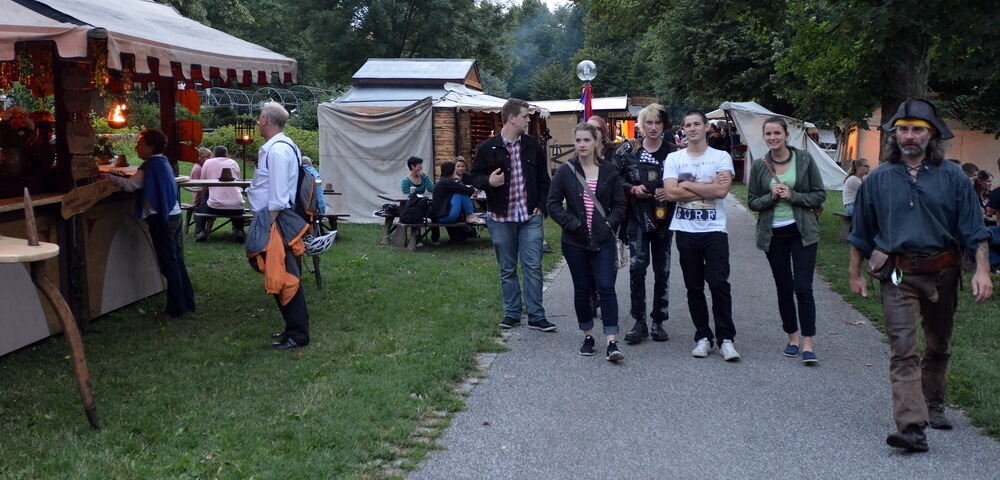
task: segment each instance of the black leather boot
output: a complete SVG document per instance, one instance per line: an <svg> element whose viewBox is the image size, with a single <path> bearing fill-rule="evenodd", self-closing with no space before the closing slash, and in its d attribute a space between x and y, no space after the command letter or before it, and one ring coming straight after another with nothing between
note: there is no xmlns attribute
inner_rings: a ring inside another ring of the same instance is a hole
<svg viewBox="0 0 1000 480"><path fill-rule="evenodd" d="M637 320L635 324L629 332L624 337L626 342L630 344L640 343L649 336L645 320Z"/></svg>
<svg viewBox="0 0 1000 480"><path fill-rule="evenodd" d="M653 320L651 324L651 327L650 331L652 340L657 342L661 342L668 341L669 337L667 333L663 330L662 326L662 322Z"/></svg>
<svg viewBox="0 0 1000 480"><path fill-rule="evenodd" d="M922 426L916 425L909 425L903 430L892 434L887 437L886 441L888 445L910 452L925 452L929 449L926 437Z"/></svg>

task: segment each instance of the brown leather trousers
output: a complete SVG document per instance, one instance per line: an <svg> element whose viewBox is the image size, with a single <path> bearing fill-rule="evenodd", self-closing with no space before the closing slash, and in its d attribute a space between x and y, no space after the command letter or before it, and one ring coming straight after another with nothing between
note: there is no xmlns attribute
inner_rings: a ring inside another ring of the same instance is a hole
<svg viewBox="0 0 1000 480"><path fill-rule="evenodd" d="M925 425L928 420L928 405L943 405L946 385L946 372L951 351L951 339L954 314L957 306L957 294L959 278L959 268L952 266L936 273L922 274L907 273L898 287L887 281L882 282L881 292L886 331L890 340L891 350L890 371L894 416L897 426L901 431L910 425ZM920 356L917 326L923 326L926 347L923 357Z"/></svg>

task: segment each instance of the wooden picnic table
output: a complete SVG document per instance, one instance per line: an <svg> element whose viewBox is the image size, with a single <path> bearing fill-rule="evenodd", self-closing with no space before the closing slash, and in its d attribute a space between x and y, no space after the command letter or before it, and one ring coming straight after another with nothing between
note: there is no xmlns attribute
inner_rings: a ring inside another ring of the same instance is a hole
<svg viewBox="0 0 1000 480"><path fill-rule="evenodd" d="M381 216L384 218L384 230L379 242L380 245L386 245L390 244L390 238L397 228L402 227L406 229L401 246L415 252L417 243L426 236L427 232L434 228L444 228L464 226L481 227L485 225L477 225L462 223L442 224L442 223L408 224L397 223L397 216L385 214ZM401 212L409 197L408 195L377 194L378 198L386 201L398 203ZM481 192L473 199L479 201L485 202L485 192ZM433 196L431 192L426 192L420 195L432 200Z"/></svg>

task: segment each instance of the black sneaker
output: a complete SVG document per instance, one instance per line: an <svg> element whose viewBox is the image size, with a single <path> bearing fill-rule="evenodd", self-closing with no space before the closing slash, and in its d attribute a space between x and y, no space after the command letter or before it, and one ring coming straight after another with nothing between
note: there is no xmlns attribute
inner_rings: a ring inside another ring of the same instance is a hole
<svg viewBox="0 0 1000 480"><path fill-rule="evenodd" d="M633 327L624 337L626 342L630 344L640 343L649 336L645 320L637 320Z"/></svg>
<svg viewBox="0 0 1000 480"><path fill-rule="evenodd" d="M528 322L528 327L532 329L540 330L544 332L552 332L556 331L557 327L556 325L543 318L543 319Z"/></svg>
<svg viewBox="0 0 1000 480"><path fill-rule="evenodd" d="M595 347L595 339L591 336L586 336L582 345L579 350L579 354L582 356L593 356L595 353L594 345Z"/></svg>
<svg viewBox="0 0 1000 480"><path fill-rule="evenodd" d="M929 449L926 437L922 427L917 425L909 425L904 430L889 435L886 440L887 444L895 448L910 452L927 452Z"/></svg>
<svg viewBox="0 0 1000 480"><path fill-rule="evenodd" d="M509 329L520 326L521 322L520 318L505 317L499 324L503 329Z"/></svg>
<svg viewBox="0 0 1000 480"><path fill-rule="evenodd" d="M660 342L664 342L669 340L669 336L662 327L662 323L654 320L651 325L650 334L653 341Z"/></svg>
<svg viewBox="0 0 1000 480"><path fill-rule="evenodd" d="M616 362L624 360L624 355L619 349L616 341L612 341L608 343L607 350L607 360L612 362Z"/></svg>

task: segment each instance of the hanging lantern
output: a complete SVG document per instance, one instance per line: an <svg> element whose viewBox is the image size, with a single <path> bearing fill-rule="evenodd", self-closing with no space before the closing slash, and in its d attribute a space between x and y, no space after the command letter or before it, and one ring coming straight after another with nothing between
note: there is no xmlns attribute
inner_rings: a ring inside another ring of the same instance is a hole
<svg viewBox="0 0 1000 480"><path fill-rule="evenodd" d="M252 143L254 139L255 124L252 120L246 119L239 119L235 124L235 141L241 145L248 145Z"/></svg>
<svg viewBox="0 0 1000 480"><path fill-rule="evenodd" d="M107 115L107 120L109 127L117 129L124 128L127 124L128 106L123 102L113 104Z"/></svg>

